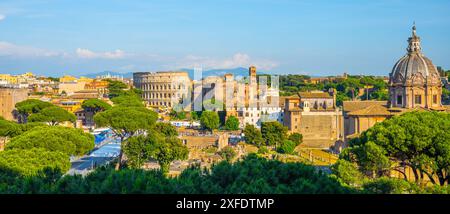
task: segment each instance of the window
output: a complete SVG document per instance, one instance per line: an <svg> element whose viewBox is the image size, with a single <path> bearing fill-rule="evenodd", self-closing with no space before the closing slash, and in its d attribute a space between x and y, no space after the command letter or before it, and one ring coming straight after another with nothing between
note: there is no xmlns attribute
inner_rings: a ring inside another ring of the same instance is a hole
<svg viewBox="0 0 450 214"><path fill-rule="evenodd" d="M438 99L437 95L433 95L433 103L436 104L438 103Z"/></svg>
<svg viewBox="0 0 450 214"><path fill-rule="evenodd" d="M402 105L402 95L398 95L397 98L397 103L398 105Z"/></svg>
<svg viewBox="0 0 450 214"><path fill-rule="evenodd" d="M415 104L421 104L422 102L421 95L415 95Z"/></svg>

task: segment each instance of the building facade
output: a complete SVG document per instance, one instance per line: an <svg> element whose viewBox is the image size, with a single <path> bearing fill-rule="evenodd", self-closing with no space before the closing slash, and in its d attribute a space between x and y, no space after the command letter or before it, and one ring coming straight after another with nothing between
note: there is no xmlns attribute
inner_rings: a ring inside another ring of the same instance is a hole
<svg viewBox="0 0 450 214"><path fill-rule="evenodd" d="M389 87L389 107L394 108L404 108L408 109L415 108L420 108L434 110L442 110L443 108L441 103L442 89L442 84L438 70L433 64L431 60L426 57L422 52L420 37L416 35L416 27L413 25L412 35L408 40L407 54L400 59L395 65L390 74Z"/></svg>
<svg viewBox="0 0 450 214"><path fill-rule="evenodd" d="M28 97L28 90L23 88L0 88L0 116L7 120L15 120L15 116L14 111L16 103L26 100Z"/></svg>
<svg viewBox="0 0 450 214"><path fill-rule="evenodd" d="M442 93L442 84L438 70L428 58L422 53L421 40L417 35L415 26L412 27L412 36L407 40L408 44L407 53L397 61L389 75L389 101L343 101L345 136L345 141L347 142L352 139L359 136L362 132L370 128L379 122L398 114L409 111L418 109L419 110L448 111L446 107L442 105L441 101Z"/></svg>
<svg viewBox="0 0 450 214"><path fill-rule="evenodd" d="M283 124L288 127L290 133L301 133L303 136L303 145L307 147L320 148L329 148L334 145L336 141L343 139L343 130L344 126L343 122L342 111L335 106L335 90L327 92L300 92L297 96L293 96L285 98L284 111L284 120Z"/></svg>
<svg viewBox="0 0 450 214"><path fill-rule="evenodd" d="M133 85L137 88L143 91L142 97L150 106L160 108L174 108L176 105L180 105L183 110L187 111L191 111L191 104L192 82L187 72L178 71L168 72L141 72L133 74Z"/></svg>

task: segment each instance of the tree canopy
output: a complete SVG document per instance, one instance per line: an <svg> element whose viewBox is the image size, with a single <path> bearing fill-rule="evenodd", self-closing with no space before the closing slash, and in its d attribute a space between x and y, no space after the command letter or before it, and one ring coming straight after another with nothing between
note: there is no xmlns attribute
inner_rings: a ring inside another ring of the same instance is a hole
<svg viewBox="0 0 450 214"><path fill-rule="evenodd" d="M124 90L128 88L128 85L120 81L112 80L107 80L108 82L108 88L107 86L109 93L109 97L111 98L116 97L124 94Z"/></svg>
<svg viewBox="0 0 450 214"><path fill-rule="evenodd" d="M379 123L362 133L360 137L350 141L349 148L345 149L339 158L358 164L358 168L365 174L374 177L381 177L387 175L392 171L396 171L403 174L406 180L407 178L402 169L403 166L410 167L413 171L416 182L420 182L425 175L434 183L442 185L447 184L450 178L450 114L446 113L418 111L404 113Z"/></svg>
<svg viewBox="0 0 450 214"><path fill-rule="evenodd" d="M145 131L153 128L155 124L158 117L157 113L151 110L147 109L143 107L130 107L116 106L112 108L103 112L98 113L94 116L94 120L98 127L109 127L120 139L122 148L119 157L119 161L116 167L118 170L122 165L123 159L124 141L130 137L140 134L143 134Z"/></svg>
<svg viewBox="0 0 450 214"><path fill-rule="evenodd" d="M169 123L158 122L157 124L156 122L155 128L154 128L157 132L162 134L167 137L176 137L178 136L178 132L176 128L176 127Z"/></svg>
<svg viewBox="0 0 450 214"><path fill-rule="evenodd" d="M104 101L99 99L91 99L83 101L82 105L81 105L83 109L88 110L86 111L91 111L95 113L100 111L104 111L110 109L111 107L111 105L110 105Z"/></svg>
<svg viewBox="0 0 450 214"><path fill-rule="evenodd" d="M114 104L115 105L123 107L144 107L143 101L138 97L136 96L122 95L124 96L117 96L111 99L111 100Z"/></svg>
<svg viewBox="0 0 450 214"><path fill-rule="evenodd" d="M12 138L5 148L7 150L42 148L51 151L56 151L61 152L67 155L81 155L85 154L94 148L94 136L88 133L84 133L81 129L77 129L58 126L44 126L30 130Z"/></svg>
<svg viewBox="0 0 450 214"><path fill-rule="evenodd" d="M58 125L59 123L67 121L74 122L76 121L76 116L73 114L62 108L57 106L52 106L54 107L48 107L42 110L38 113L33 114L28 117L28 121L33 122L46 122L50 124L51 125Z"/></svg>
<svg viewBox="0 0 450 214"><path fill-rule="evenodd" d="M26 114L38 113L44 109L49 107L53 107L54 106L52 103L46 102L40 100L34 99L29 99L16 103L15 107L19 113Z"/></svg>
<svg viewBox="0 0 450 214"><path fill-rule="evenodd" d="M240 124L239 120L235 116L231 116L229 117L228 117L225 123L225 128L228 130L233 130L231 131L238 130L239 130L239 126Z"/></svg>
<svg viewBox="0 0 450 214"><path fill-rule="evenodd" d="M19 124L15 122L11 121L4 120L0 119L0 136L5 137L14 137L20 135L25 132L35 127L40 126L46 126L45 124L41 123L35 123Z"/></svg>
<svg viewBox="0 0 450 214"><path fill-rule="evenodd" d="M214 111L204 111L201 116L200 119L200 123L203 129L209 130L212 131L219 128L220 118L219 120L219 115Z"/></svg>
<svg viewBox="0 0 450 214"><path fill-rule="evenodd" d="M77 194L81 193L94 194L122 194L131 193L164 194L295 194L334 194L353 193L352 189L342 186L336 179L331 177L311 166L299 163L287 163L259 158L254 155L250 155L243 160L231 163L225 161L213 166L210 170L204 170L197 166L193 166L185 170L177 178L165 177L160 171L148 170L124 169L118 172L111 168L100 168L86 176L77 176L67 175L55 181L50 181L39 177L22 181L8 180L7 185L0 185L0 193L56 193Z"/></svg>
<svg viewBox="0 0 450 214"><path fill-rule="evenodd" d="M245 127L243 133L244 131L245 139L246 143L252 144L258 147L262 146L264 142L264 141L262 137L261 131L254 126L255 125L247 124Z"/></svg>
<svg viewBox="0 0 450 214"><path fill-rule="evenodd" d="M156 160L160 164L161 170L165 175L169 171L169 167L171 163L175 160L182 160L187 159L189 151L188 151L187 147L183 145L177 137L167 137L155 131L151 130L147 133L147 136L139 136L131 138L127 141L124 149L127 157L129 166L133 168L139 168L147 161L151 158Z"/></svg>
<svg viewBox="0 0 450 214"><path fill-rule="evenodd" d="M63 173L69 170L70 166L69 156L61 152L55 152L49 151L45 149L39 148L34 148L26 150L19 149L7 150L0 152L0 172L5 173L12 174L20 176L32 176L36 175L41 171L48 169L52 169L57 170Z"/></svg>
<svg viewBox="0 0 450 214"><path fill-rule="evenodd" d="M291 134L290 134L288 138L289 140L294 142L296 145L296 146L301 144L303 140L303 135L299 133L293 133Z"/></svg>
<svg viewBox="0 0 450 214"><path fill-rule="evenodd" d="M287 139L287 134L288 128L282 125L281 123L277 122L263 122L261 126L261 129L262 137L265 141L266 145L271 146L275 146L280 145L283 141Z"/></svg>

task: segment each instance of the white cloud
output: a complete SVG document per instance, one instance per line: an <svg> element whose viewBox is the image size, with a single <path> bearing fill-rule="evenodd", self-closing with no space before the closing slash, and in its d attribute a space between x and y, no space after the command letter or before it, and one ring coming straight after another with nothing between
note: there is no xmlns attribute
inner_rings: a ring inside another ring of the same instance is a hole
<svg viewBox="0 0 450 214"><path fill-rule="evenodd" d="M6 17L5 15L0 14L0 21L4 20Z"/></svg>
<svg viewBox="0 0 450 214"><path fill-rule="evenodd" d="M8 42L0 41L0 56L4 56L23 57L52 57L64 55L61 53L44 49L27 46L23 46L14 44Z"/></svg>
<svg viewBox="0 0 450 214"><path fill-rule="evenodd" d="M235 53L231 58L219 59L214 58L189 55L185 57L178 63L177 68L191 68L200 67L206 69L229 69L239 67L248 67L253 65L259 68L268 70L278 66L278 63L270 60L260 59L252 59L248 54L240 53Z"/></svg>
<svg viewBox="0 0 450 214"><path fill-rule="evenodd" d="M111 59L120 59L125 57L125 55L124 51L120 50L116 50L111 52L95 52L88 49L85 49L79 48L77 49L76 50L76 55L81 58L96 59L94 58Z"/></svg>

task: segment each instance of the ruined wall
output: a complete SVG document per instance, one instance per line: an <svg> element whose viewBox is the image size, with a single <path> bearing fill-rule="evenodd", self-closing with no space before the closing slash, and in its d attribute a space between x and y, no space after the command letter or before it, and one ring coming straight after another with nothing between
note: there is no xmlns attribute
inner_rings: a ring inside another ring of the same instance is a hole
<svg viewBox="0 0 450 214"><path fill-rule="evenodd" d="M341 132L343 131L343 121L342 116L338 113L330 112L332 113L324 113L322 114L318 113L302 114L301 118L300 127L300 132L303 136L303 141L302 146L306 147L317 148L328 148L333 145L339 138L343 136Z"/></svg>

